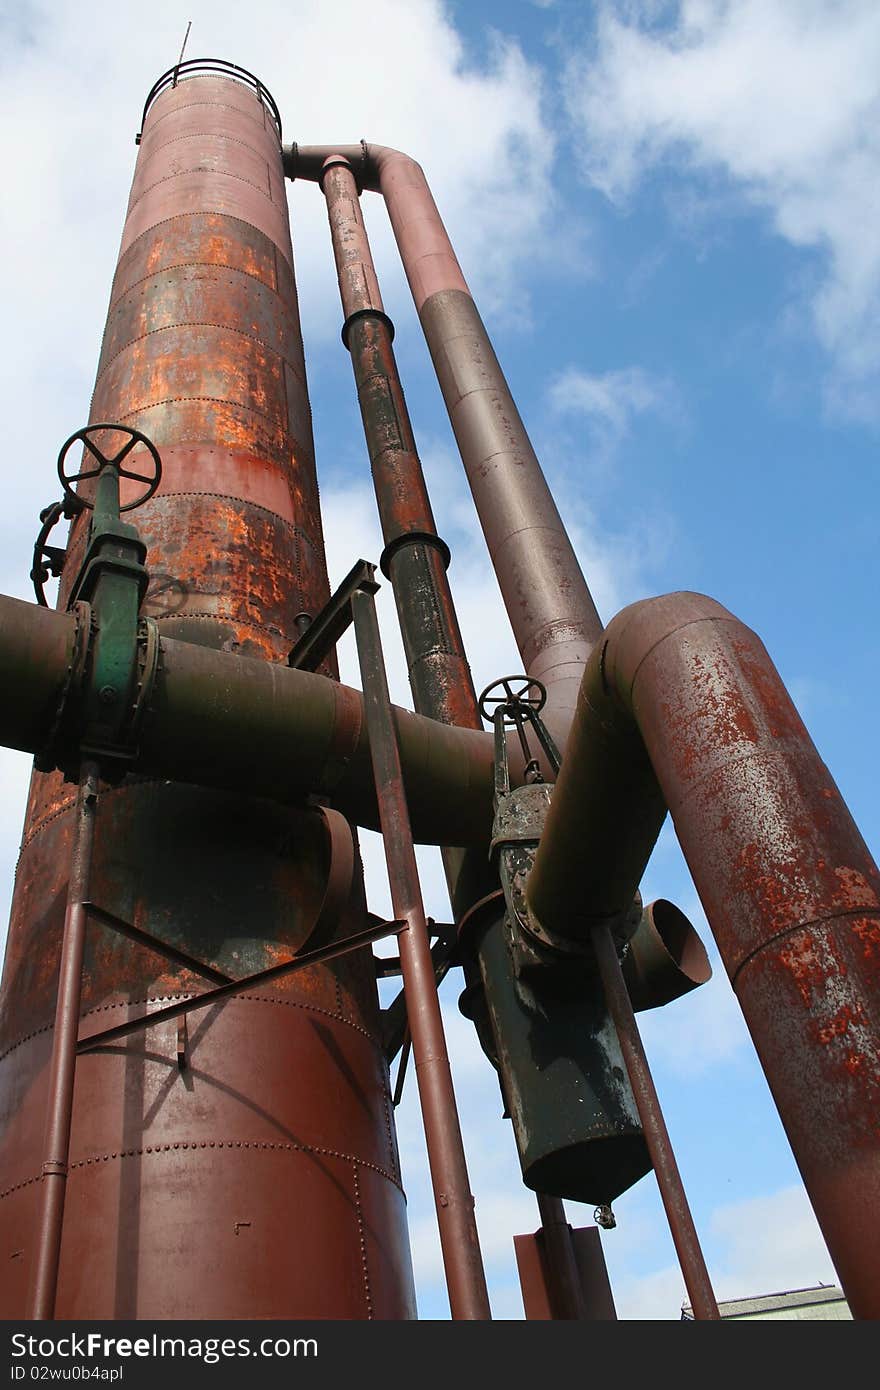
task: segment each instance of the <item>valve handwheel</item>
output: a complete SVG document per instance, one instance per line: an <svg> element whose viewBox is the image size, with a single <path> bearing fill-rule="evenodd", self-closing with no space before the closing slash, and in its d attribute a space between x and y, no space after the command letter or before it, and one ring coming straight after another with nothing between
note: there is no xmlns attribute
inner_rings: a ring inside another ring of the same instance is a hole
<svg viewBox="0 0 880 1390"><path fill-rule="evenodd" d="M525 675L511 675L500 679L488 686L479 697L479 710L482 717L489 723L493 723L499 707L504 707L505 716L515 722L517 709L526 706L537 714L543 708L546 701L546 688L541 682L530 678Z"/></svg>
<svg viewBox="0 0 880 1390"><path fill-rule="evenodd" d="M112 466L120 479L129 479L144 485L145 492L119 508L121 512L129 511L141 505L154 495L159 485L162 471L160 456L154 444L140 431L116 423L97 423L78 430L62 446L58 459L58 474L67 496L80 506L92 510L94 504L73 491L73 484L97 477L107 465ZM78 440L96 461L96 467L83 469L74 476L65 472L65 461L68 451ZM105 454L92 437L105 431L109 431L125 437L125 442L115 455ZM123 461L138 444L147 450L149 471L145 473L137 472L123 466Z"/></svg>

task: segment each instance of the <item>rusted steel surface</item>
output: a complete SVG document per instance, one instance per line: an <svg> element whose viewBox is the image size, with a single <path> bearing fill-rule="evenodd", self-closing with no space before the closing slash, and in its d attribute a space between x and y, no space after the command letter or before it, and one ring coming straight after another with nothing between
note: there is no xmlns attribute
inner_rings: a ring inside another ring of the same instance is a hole
<svg viewBox="0 0 880 1390"><path fill-rule="evenodd" d="M576 875L578 900L613 918L630 902L668 803L680 842L761 1061L806 1187L854 1317L880 1317L880 1063L880 899L878 870L759 638L720 605L699 595L678 594L633 605L614 619L585 673L573 732L527 892L531 909L565 933L589 931L591 915L571 916L571 875Z"/></svg>
<svg viewBox="0 0 880 1390"><path fill-rule="evenodd" d="M435 368L517 644L529 675L548 686L546 720L558 742L562 744L573 714L582 668L603 626L522 421L466 283L421 168L403 152L363 142L356 146L286 146L284 166L290 178L320 179L327 158L347 158L362 187L378 189L383 196Z"/></svg>
<svg viewBox="0 0 880 1390"><path fill-rule="evenodd" d="M86 924L85 902L89 893L98 788L98 764L83 760L75 813L76 821L62 939L48 1087L47 1117L39 1193L39 1220L34 1266L34 1282L28 1312L33 1320L52 1320L55 1310L66 1191L69 1170L70 1144Z"/></svg>
<svg viewBox="0 0 880 1390"><path fill-rule="evenodd" d="M606 1000L617 1034L673 1240L695 1317L701 1319L719 1319L719 1311L665 1122L609 927L603 924L593 928L592 939Z"/></svg>
<svg viewBox="0 0 880 1390"><path fill-rule="evenodd" d="M329 796L357 824L376 829L378 821L361 693L324 676L163 636L156 678L140 728L134 770L145 777L181 780L290 804L311 792ZM455 727L394 707L414 834L420 843L469 845L483 844L492 818L493 780L493 735ZM68 678L74 639L74 618L0 595L0 742L33 753L43 748ZM71 787L53 781L53 796L47 797L43 782L34 782L27 817L27 841L62 808L74 804ZM522 754L515 744L510 750L513 776L522 776ZM49 639L44 648L37 646L41 633Z"/></svg>
<svg viewBox="0 0 880 1390"><path fill-rule="evenodd" d="M72 615L64 614L3 595L0 599L0 740L6 746L33 753L42 747L55 720L60 698L68 679L74 652L75 623Z"/></svg>
<svg viewBox="0 0 880 1390"><path fill-rule="evenodd" d="M573 1320L570 1303L565 1301L551 1260L545 1226L533 1234L513 1237L526 1320ZM568 1238L573 1256L577 1281L578 1321L614 1321L617 1317L598 1229L594 1226L576 1229L568 1228Z"/></svg>
<svg viewBox="0 0 880 1390"><path fill-rule="evenodd" d="M660 1007L705 983L711 978L712 971L706 950L698 934L686 916L672 903L663 898L644 907L639 925L628 941L626 953L621 963L629 996L636 1011Z"/></svg>
<svg viewBox="0 0 880 1390"><path fill-rule="evenodd" d="M562 1200L545 1194L538 1194L537 1201L542 1223L543 1253L554 1281L556 1301L560 1306L556 1317L567 1320L583 1320L585 1316L583 1293L579 1278L571 1228L567 1221Z"/></svg>
<svg viewBox="0 0 880 1390"><path fill-rule="evenodd" d="M385 315L352 169L343 157L329 157L323 168L322 187L326 200L343 310L346 318L345 339L350 351L386 548L382 562L393 584L416 709L444 722L472 728L481 728L475 695L446 572L449 551L438 536L394 353L390 322Z"/></svg>
<svg viewBox="0 0 880 1390"><path fill-rule="evenodd" d="M400 759L388 690L373 594L360 590L351 598L373 766L394 916L408 922L399 937L400 962L451 1312L453 1319L484 1320L491 1317L478 1235L445 1038L411 832Z"/></svg>
<svg viewBox="0 0 880 1390"><path fill-rule="evenodd" d="M420 316L512 628L527 673L547 686L547 705L542 715L558 742L563 742L572 716L583 665L603 628L569 539L474 302L460 289L433 294L422 306Z"/></svg>
<svg viewBox="0 0 880 1390"><path fill-rule="evenodd" d="M62 1317L410 1317L415 1302L370 951L309 969L207 1011L179 1041L176 1022L79 1058L57 1310ZM195 76L158 95L145 123L90 418L129 422L153 438L167 464L160 493L136 513L152 578L145 607L166 634L188 639L187 652L244 661L271 683L296 633L295 614L319 609L328 593L278 133L256 92L228 78ZM154 781L136 776L100 794L91 897L100 907L234 977L269 967L299 950L314 924L330 869L326 829L319 813L256 799L168 782L187 773L171 766ZM0 1011L0 1214L18 1252L2 1294L4 1316L21 1316L32 1262L46 1079L73 826L72 788L55 775L34 778L17 880ZM82 1007L106 1025L205 986L186 969L92 921L86 931ZM367 923L359 873L329 934L348 937ZM52 615L52 662L70 640L70 618ZM76 526L61 594L67 594L85 539ZM327 754L344 760L349 746L331 719ZM68 660L45 703L53 706L68 677ZM348 712L353 701L342 692L329 705ZM231 729L208 757L224 757Z"/></svg>
<svg viewBox="0 0 880 1390"><path fill-rule="evenodd" d="M144 232L163 220L189 210L216 212L240 218L266 235L292 265L287 207L280 180L279 139L273 120L254 92L243 85L220 76L196 75L161 93L152 104L143 131L122 241L121 255Z"/></svg>

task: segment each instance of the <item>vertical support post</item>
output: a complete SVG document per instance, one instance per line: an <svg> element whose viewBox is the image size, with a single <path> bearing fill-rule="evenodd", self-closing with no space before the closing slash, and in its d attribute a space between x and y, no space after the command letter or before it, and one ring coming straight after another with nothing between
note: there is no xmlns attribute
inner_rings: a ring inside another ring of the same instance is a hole
<svg viewBox="0 0 880 1390"><path fill-rule="evenodd" d="M359 189L348 159L331 155L324 163L320 183L326 202L345 324L342 339L350 352L386 547L381 563L394 589L416 710L444 722L478 730L482 725L446 570L450 553L438 535L393 349L393 325L386 315L359 200ZM576 1273L569 1235L560 1204L554 1223L558 1234L548 1239L547 1256L554 1266L561 1288L569 1285L569 1268ZM443 855L454 911L463 859L459 851L446 849ZM488 880L476 896L496 886Z"/></svg>
<svg viewBox="0 0 880 1390"><path fill-rule="evenodd" d="M351 599L363 687L365 711L394 915L408 923L399 938L400 961L445 1271L453 1319L488 1320L491 1316L474 1211L449 1063L422 900L396 734L392 715L373 593L360 588Z"/></svg>
<svg viewBox="0 0 880 1390"><path fill-rule="evenodd" d="M86 923L98 788L98 764L86 758L81 764L74 843L63 931L50 1072L35 1263L30 1316L34 1320L50 1320L54 1318L62 1236L72 1116Z"/></svg>
<svg viewBox="0 0 880 1390"><path fill-rule="evenodd" d="M608 926L603 923L593 929L592 939L609 1010L616 1028L651 1159L687 1290L696 1319L719 1319L719 1311L687 1199L614 944Z"/></svg>
<svg viewBox="0 0 880 1390"><path fill-rule="evenodd" d="M560 1296L564 1305L565 1317L570 1320L585 1320L583 1292L572 1245L571 1232L565 1213L562 1200L544 1193L537 1193L537 1202L541 1219L546 1252L557 1283Z"/></svg>

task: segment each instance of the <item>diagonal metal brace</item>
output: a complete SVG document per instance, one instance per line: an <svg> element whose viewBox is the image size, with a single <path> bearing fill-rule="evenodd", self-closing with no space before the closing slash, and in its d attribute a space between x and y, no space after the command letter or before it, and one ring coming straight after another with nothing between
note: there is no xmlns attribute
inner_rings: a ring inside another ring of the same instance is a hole
<svg viewBox="0 0 880 1390"><path fill-rule="evenodd" d="M244 991L272 983L301 969L320 964L363 947L381 938L399 933L408 927L407 921L395 919L370 927L343 940L296 956L290 960L238 980L231 981L197 996L148 1013L106 1030L78 1038L77 1053L81 1054L116 1041L144 1028L211 1006Z"/></svg>
<svg viewBox="0 0 880 1390"><path fill-rule="evenodd" d="M90 917L136 943L219 985L232 982L232 977L201 961L169 943L162 940L89 901L84 901L82 905Z"/></svg>
<svg viewBox="0 0 880 1390"><path fill-rule="evenodd" d="M374 578L375 566L364 560L359 560L331 596L326 605L310 624L291 650L288 657L288 665L297 669L315 671L341 638L353 621L351 602L353 594L359 590L375 593L379 587Z"/></svg>

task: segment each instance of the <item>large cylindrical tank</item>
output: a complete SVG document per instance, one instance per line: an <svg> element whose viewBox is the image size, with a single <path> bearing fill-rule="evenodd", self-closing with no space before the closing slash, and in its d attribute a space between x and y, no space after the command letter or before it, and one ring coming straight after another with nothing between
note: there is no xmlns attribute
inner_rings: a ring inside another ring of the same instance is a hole
<svg viewBox="0 0 880 1390"><path fill-rule="evenodd" d="M79 1059L56 1316L63 1318L407 1318L415 1312L401 1183L371 953L362 951L190 1016L184 1067L179 1066L176 1020ZM164 475L158 495L131 515L147 544L151 583L144 606L162 633L281 662L297 636L295 616L319 609L328 591L278 124L272 101L257 83L195 66L155 94L146 115L111 299L90 419L119 421L145 432L160 449ZM322 817L312 806L285 807L173 783L130 777L100 795L91 899L101 907L237 977L285 959L308 938L326 887L330 851ZM32 778L0 1000L0 1317L25 1316L33 1256L59 949L71 852L75 788L56 773ZM206 983L93 921L88 925L83 1002L89 1029L125 1020L158 1001L202 990ZM341 938L367 924L360 870L333 931ZM87 527L73 527L61 602L83 558Z"/></svg>

